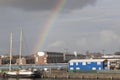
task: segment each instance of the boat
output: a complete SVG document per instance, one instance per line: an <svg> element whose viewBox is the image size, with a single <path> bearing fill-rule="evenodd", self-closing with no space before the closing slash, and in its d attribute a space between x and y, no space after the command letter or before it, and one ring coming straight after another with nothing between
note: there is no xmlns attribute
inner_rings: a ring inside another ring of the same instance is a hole
<svg viewBox="0 0 120 80"><path fill-rule="evenodd" d="M36 69L30 70L22 69L20 70L13 71L9 71L5 73L4 73L3 77L5 77L10 78L8 77L13 78L41 78L41 74L42 76L41 71L39 71Z"/></svg>
<svg viewBox="0 0 120 80"><path fill-rule="evenodd" d="M10 60L9 71L4 72L3 77L8 77L6 78L10 77L14 78L12 77L17 78L41 78L42 72L42 71L35 69L23 69L19 68L16 70L12 70L11 67L12 53L12 32L10 35ZM21 55L22 45L21 46L22 38L22 32L21 30L20 37L20 46L19 59L19 67L20 67L22 63L21 59Z"/></svg>

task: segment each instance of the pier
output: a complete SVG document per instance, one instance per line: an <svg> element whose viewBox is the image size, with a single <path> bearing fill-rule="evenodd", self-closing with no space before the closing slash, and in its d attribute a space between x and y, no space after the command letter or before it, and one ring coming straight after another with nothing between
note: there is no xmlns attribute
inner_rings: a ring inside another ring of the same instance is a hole
<svg viewBox="0 0 120 80"><path fill-rule="evenodd" d="M46 79L78 79L82 80L89 79L93 80L91 79L100 80L104 79L107 80L119 80L120 78L120 70L108 70L102 71L102 70L98 72L97 71L89 72L68 72L67 69L67 64L53 64L39 65L35 65L31 64L29 65L22 65L22 68L36 68L40 69L47 68L48 70L43 72L42 76L41 77L41 78ZM3 75L2 70L4 69L8 69L8 65L1 65L0 70L1 68L1 72L0 76L2 77L2 73ZM18 68L16 65L12 65L12 67L15 68L13 69ZM59 70L60 66L62 66L61 70L60 68Z"/></svg>
<svg viewBox="0 0 120 80"><path fill-rule="evenodd" d="M43 72L41 76L41 79L64 79L62 80L67 79L74 80L72 79L86 80L86 79L93 80L119 80L120 78L120 71L111 71L107 72L109 71L105 72L98 72L100 73L92 72L67 72L67 70L52 70L44 72ZM0 75L2 78L3 73L1 73Z"/></svg>
<svg viewBox="0 0 120 80"><path fill-rule="evenodd" d="M51 72L47 72L43 73L42 77L41 78L55 79L82 79L80 80L85 79L93 79L97 80L95 79L100 80L104 79L107 80L113 80L120 79L120 74L118 73L111 73L113 72L105 73L89 73L75 72L68 72L64 71L52 70Z"/></svg>

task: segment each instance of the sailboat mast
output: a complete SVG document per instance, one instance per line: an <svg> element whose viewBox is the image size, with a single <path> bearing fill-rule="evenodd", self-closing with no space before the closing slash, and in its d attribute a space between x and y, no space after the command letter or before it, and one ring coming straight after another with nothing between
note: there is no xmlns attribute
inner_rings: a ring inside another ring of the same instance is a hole
<svg viewBox="0 0 120 80"><path fill-rule="evenodd" d="M23 64L22 63L21 57L22 47L22 31L21 29L20 36L20 47L19 51L20 49L19 54L19 65Z"/></svg>
<svg viewBox="0 0 120 80"><path fill-rule="evenodd" d="M11 71L11 66L12 54L12 31L10 34L10 60L9 71Z"/></svg>

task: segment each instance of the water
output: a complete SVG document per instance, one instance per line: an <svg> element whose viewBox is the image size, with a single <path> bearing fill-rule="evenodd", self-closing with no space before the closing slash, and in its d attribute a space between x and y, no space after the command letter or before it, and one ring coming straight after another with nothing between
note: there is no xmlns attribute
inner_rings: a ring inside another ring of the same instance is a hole
<svg viewBox="0 0 120 80"><path fill-rule="evenodd" d="M3 80L70 80L68 79L22 79L24 78L20 79L8 78L10 79L0 79ZM81 80L79 79L74 79L76 80ZM69 79L72 80L73 80L73 79Z"/></svg>
<svg viewBox="0 0 120 80"><path fill-rule="evenodd" d="M0 78L0 80L120 80L120 79L43 79L39 78L35 79L25 78Z"/></svg>
<svg viewBox="0 0 120 80"><path fill-rule="evenodd" d="M97 80L95 79L16 79L10 78L12 79L1 79L4 80ZM106 80L106 79L105 78L105 80Z"/></svg>

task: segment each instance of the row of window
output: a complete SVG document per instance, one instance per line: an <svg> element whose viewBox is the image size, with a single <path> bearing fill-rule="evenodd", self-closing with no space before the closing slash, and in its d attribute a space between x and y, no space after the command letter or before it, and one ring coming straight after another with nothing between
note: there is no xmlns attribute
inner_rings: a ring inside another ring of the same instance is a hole
<svg viewBox="0 0 120 80"><path fill-rule="evenodd" d="M76 70L80 70L80 67L76 67ZM96 70L96 67L92 67L92 70ZM70 67L70 70L74 70L74 68L72 67ZM99 67L98 70L101 70L101 67Z"/></svg>
<svg viewBox="0 0 120 80"><path fill-rule="evenodd" d="M92 62L73 62L69 64L71 65L69 66L73 66L74 64L77 65L81 63L83 64L81 65L91 64ZM101 62L95 62L93 63L97 63L97 65L101 65L103 63Z"/></svg>

